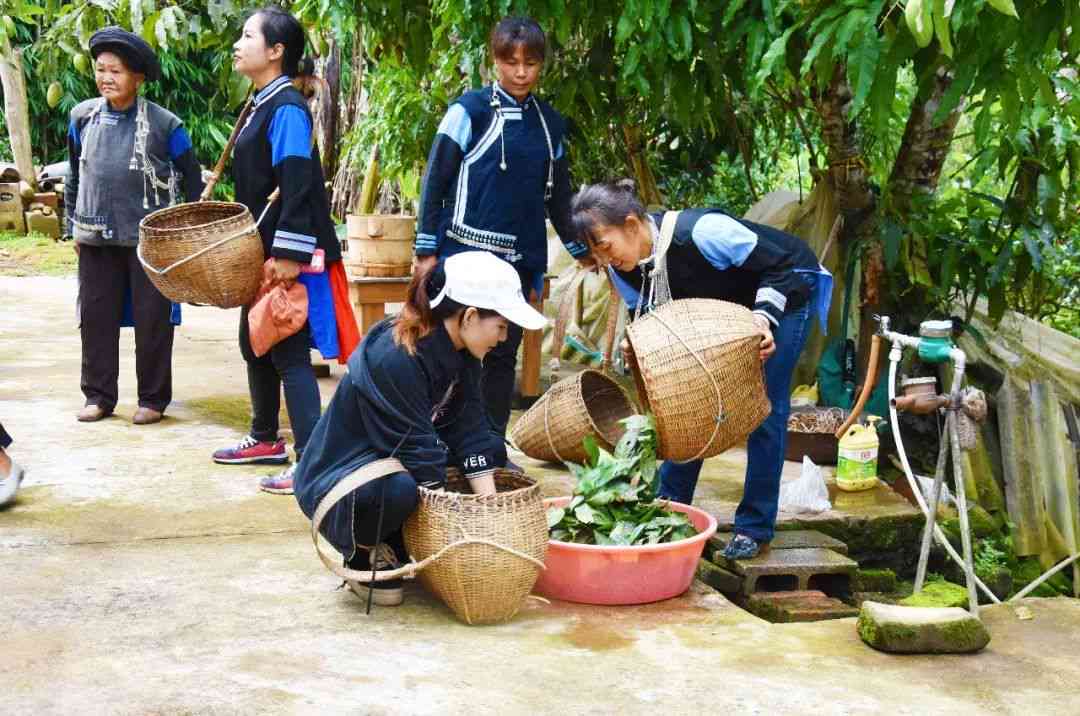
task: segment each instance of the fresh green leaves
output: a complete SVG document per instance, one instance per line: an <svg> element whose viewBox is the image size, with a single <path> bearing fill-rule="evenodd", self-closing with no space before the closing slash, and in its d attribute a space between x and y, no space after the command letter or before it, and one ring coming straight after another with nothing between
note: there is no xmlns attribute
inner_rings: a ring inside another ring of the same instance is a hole
<svg viewBox="0 0 1080 716"><path fill-rule="evenodd" d="M548 525L552 539L587 544L618 545L654 544L682 539L695 535L696 531L685 515L665 509L664 502L656 500L658 481L655 426L649 415L633 415L621 421L625 431L616 445L614 455L600 448L591 437L585 438L584 445L588 458L585 466L570 464L571 472L579 479L571 500L566 507L549 509L547 515Z"/></svg>

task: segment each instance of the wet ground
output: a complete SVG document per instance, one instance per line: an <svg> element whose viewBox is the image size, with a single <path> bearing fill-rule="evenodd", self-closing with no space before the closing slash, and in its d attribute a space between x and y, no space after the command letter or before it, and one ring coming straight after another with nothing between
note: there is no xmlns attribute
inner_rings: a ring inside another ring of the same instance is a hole
<svg viewBox="0 0 1080 716"><path fill-rule="evenodd" d="M185 307L185 325L177 334L174 364L176 400L159 426L132 426L135 397L132 334L122 335L121 398L116 417L91 425L77 424L79 357L72 279L0 278L0 418L16 440L11 454L29 469L17 502L0 517L0 713L158 713L352 712L367 713L700 713L734 709L739 713L1077 713L1076 685L1080 680L1080 604L1072 600L1026 600L1035 619L1020 622L1008 605L983 611L994 638L986 652L970 657L889 657L862 646L852 620L776 626L755 618L709 590L696 590L677 600L637 608L602 608L530 601L513 623L495 627L466 627L416 585L408 585L406 606L363 614L363 606L314 558L305 520L290 498L259 494L254 483L270 469L216 466L209 459L210 450L240 438L246 416L244 368L235 347L237 311ZM724 517L738 501L743 464L740 450L710 461L700 487L700 503ZM905 512L907 506L886 491L837 500L838 515ZM570 489L565 473L522 460L553 496ZM320 385L327 400L340 368Z"/></svg>

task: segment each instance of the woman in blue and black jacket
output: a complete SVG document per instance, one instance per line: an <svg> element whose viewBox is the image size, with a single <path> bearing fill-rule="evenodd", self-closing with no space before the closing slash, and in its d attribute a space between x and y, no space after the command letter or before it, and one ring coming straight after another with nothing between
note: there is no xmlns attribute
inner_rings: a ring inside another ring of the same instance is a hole
<svg viewBox="0 0 1080 716"><path fill-rule="evenodd" d="M646 311L664 299L709 298L737 303L750 308L763 337L761 353L771 414L748 438L744 494L735 514L735 535L724 551L732 559L751 558L773 538L784 457L792 375L815 316L825 331L833 279L802 239L774 228L736 218L719 209L687 209L679 212L669 239L660 230L664 215L646 213L629 180L616 184L595 184L583 188L574 198L572 212L577 234L601 264L606 265L615 286L631 310ZM685 503L691 503L703 461L685 463L663 462L661 469L661 495Z"/></svg>
<svg viewBox="0 0 1080 716"><path fill-rule="evenodd" d="M251 431L237 445L215 451L213 459L220 464L283 464L289 462L285 443L277 434L282 385L294 438L294 451L299 458L320 415L319 389L311 366L310 347L317 347L325 358L338 357L349 350L339 338L338 321L354 321L350 310L334 304L330 280L331 273L340 269L340 248L331 219L318 152L312 141L312 120L303 95L294 87L292 79L311 66L301 58L306 41L300 22L279 8L269 7L257 11L246 20L241 37L234 45L234 69L252 80L256 91L251 112L238 135L232 159L237 201L247 206L255 218L263 217L259 227L266 257L271 259L274 281L300 280L308 293L308 321L299 332L277 343L262 357L253 354L248 333L247 306L241 311L239 344L246 363L252 407ZM291 494L293 468L260 481L261 490L277 494ZM268 200L275 190L280 190L279 198L267 208Z"/></svg>
<svg viewBox="0 0 1080 716"><path fill-rule="evenodd" d="M490 46L498 79L491 86L469 92L453 102L442 120L432 146L423 183L415 250L417 268L428 268L437 258L476 249L487 251L510 263L518 271L525 296L533 299L541 292L548 259L545 216L549 216L557 233L572 256L588 261L588 249L573 239L569 211L572 189L564 143L567 124L561 115L532 93L543 65L546 48L545 34L533 19L510 16L497 24L491 33ZM522 337L522 329L512 326L509 338L484 360L483 394L495 431L504 434L511 408L517 351Z"/></svg>

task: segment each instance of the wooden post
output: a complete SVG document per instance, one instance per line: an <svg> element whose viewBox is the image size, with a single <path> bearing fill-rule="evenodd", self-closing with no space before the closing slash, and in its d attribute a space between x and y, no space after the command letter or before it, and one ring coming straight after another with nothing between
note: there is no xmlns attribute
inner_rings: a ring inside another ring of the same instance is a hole
<svg viewBox="0 0 1080 716"><path fill-rule="evenodd" d="M22 50L12 47L5 33L0 32L0 80L3 88L5 116L7 122L12 150L16 166L23 180L36 188L36 174L33 163L31 138L26 91L22 62Z"/></svg>

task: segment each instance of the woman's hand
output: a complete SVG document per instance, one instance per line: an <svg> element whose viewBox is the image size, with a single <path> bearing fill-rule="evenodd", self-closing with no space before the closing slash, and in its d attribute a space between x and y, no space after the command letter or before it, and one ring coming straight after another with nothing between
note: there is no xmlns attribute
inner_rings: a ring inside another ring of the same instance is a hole
<svg viewBox="0 0 1080 716"><path fill-rule="evenodd" d="M415 275L419 272L427 272L434 268L438 260L437 256L433 255L425 255L423 256L414 256L412 266L412 271Z"/></svg>
<svg viewBox="0 0 1080 716"><path fill-rule="evenodd" d="M496 494L496 487L494 479L494 471L468 478L468 483L471 490L474 494L481 495L492 495Z"/></svg>
<svg viewBox="0 0 1080 716"><path fill-rule="evenodd" d="M759 348L759 357L762 362L766 360L775 352L776 346L768 319L760 314L753 314L753 321L761 333L762 337L762 341Z"/></svg>
<svg viewBox="0 0 1080 716"><path fill-rule="evenodd" d="M270 277L273 283L278 283L295 280L300 272L301 264L293 260L280 258L273 258L271 266L271 273Z"/></svg>

